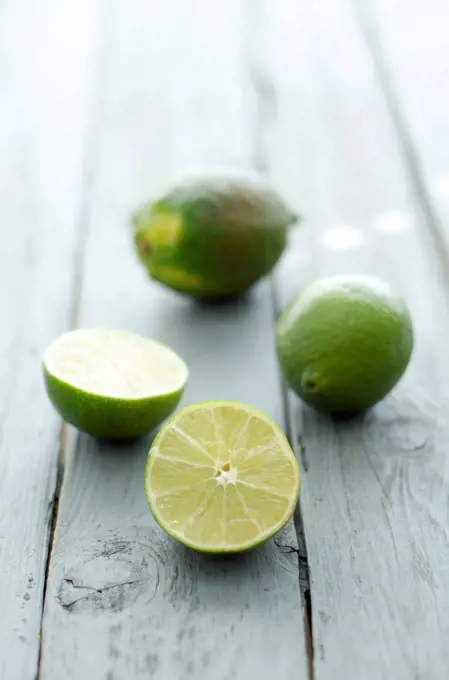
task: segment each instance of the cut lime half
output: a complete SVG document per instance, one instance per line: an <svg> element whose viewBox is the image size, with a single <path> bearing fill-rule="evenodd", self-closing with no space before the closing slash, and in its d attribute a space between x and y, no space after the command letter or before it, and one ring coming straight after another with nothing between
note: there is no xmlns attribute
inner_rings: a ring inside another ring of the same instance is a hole
<svg viewBox="0 0 449 680"><path fill-rule="evenodd" d="M292 515L298 499L300 486L300 473L298 464L286 439L279 427L267 416L253 407L236 402L211 402L186 407L172 418L160 431L150 451L145 472L145 490L150 508L156 520L167 533L188 547L204 552L217 553L233 553L250 549L272 536L285 525Z"/></svg>
<svg viewBox="0 0 449 680"><path fill-rule="evenodd" d="M120 331L103 329L77 329L64 334L47 349L43 359L45 382L48 395L55 408L65 420L79 429L97 437L108 439L129 439L138 437L152 430L171 414L179 402L188 378L188 369L183 360L173 351L159 342L138 335Z"/></svg>

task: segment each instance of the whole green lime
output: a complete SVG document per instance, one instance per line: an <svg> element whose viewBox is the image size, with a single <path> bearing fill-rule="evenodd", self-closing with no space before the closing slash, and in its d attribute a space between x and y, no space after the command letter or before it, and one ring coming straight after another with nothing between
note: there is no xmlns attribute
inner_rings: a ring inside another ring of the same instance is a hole
<svg viewBox="0 0 449 680"><path fill-rule="evenodd" d="M296 297L280 315L277 325L276 342L278 360L287 383L300 397L314 408L332 415L352 415L362 412L384 398L402 376L409 362L413 347L413 330L411 318L405 300L386 283L374 277L354 275L323 278L313 283Z"/></svg>
<svg viewBox="0 0 449 680"><path fill-rule="evenodd" d="M271 187L260 180L246 177L193 177L175 185L170 191L157 200L137 209L133 215L135 246L140 260L153 279L178 292L200 298L222 298L241 294L273 269L286 248L288 229L297 219Z"/></svg>

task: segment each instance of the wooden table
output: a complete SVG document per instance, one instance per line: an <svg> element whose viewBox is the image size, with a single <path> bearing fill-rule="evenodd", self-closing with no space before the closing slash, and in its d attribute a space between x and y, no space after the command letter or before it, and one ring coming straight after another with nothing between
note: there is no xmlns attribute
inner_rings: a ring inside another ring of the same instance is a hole
<svg viewBox="0 0 449 680"><path fill-rule="evenodd" d="M449 6L446 0L164 0L2 0L0 7L0 680L269 680L286 678L328 680L444 680L449 674L449 319L448 311L449 185ZM225 560L202 557L169 540L151 519L141 486L149 440L122 447L106 446L63 426L45 398L40 361L45 347L66 328L103 325L140 332L171 344L190 363L191 379L183 404L215 398L244 400L264 410L283 424L301 463L303 479L300 509L288 529L247 556ZM262 282L245 302L206 310L149 282L134 256L128 216L132 209L188 169L221 165L264 172L304 219L273 279ZM274 354L273 327L278 310L307 282L325 273L372 272L392 281L410 302L416 329L416 351L406 376L387 399L355 423L337 424L305 408L281 386Z"/></svg>

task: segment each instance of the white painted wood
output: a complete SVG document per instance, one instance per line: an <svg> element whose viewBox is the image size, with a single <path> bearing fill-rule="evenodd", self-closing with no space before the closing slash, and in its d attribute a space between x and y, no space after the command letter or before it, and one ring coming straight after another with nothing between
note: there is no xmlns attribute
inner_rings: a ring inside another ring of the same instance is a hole
<svg viewBox="0 0 449 680"><path fill-rule="evenodd" d="M394 283L410 303L416 329L416 351L404 380L384 402L356 421L338 424L304 407L290 394L292 425L303 462L303 485L301 500L310 569L316 680L378 680L382 678L440 680L448 675L449 580L447 562L449 521L447 504L449 473L447 459L449 362L446 348L449 326L446 277L422 216L422 197L413 194L415 188L366 47L349 3L342 0L308 3L282 0L266 8L262 60L276 86L278 121L271 134L269 157L273 178L307 220L295 234L295 244L278 272L280 305L284 304L309 280L332 273L358 271L376 273Z"/></svg>
<svg viewBox="0 0 449 680"><path fill-rule="evenodd" d="M244 37L248 28L242 4L225 1L192 3L166 2L160 5L134 0L117 6L115 16L110 16L113 40L109 60L109 81L103 107L99 158L93 188L78 324L121 327L155 337L172 345L190 365L191 378L182 404L217 398L234 398L254 404L280 421L283 415L273 344L271 295L267 281L240 303L214 307L199 306L148 281L133 253L129 214L136 204L158 194L162 186L193 164L233 164L246 168L253 158L251 127L254 111L245 62ZM305 678L307 673L296 542L293 527L249 555L226 559L202 557L167 538L151 517L143 492L143 472L150 441L116 447L103 445L72 431L50 570L43 630L42 680L98 678L109 680L148 678L215 680L271 679L275 676Z"/></svg>
<svg viewBox="0 0 449 680"><path fill-rule="evenodd" d="M57 470L60 423L45 397L41 373L41 356L47 344L70 325L75 257L78 238L81 187L83 179L86 124L90 78L95 42L95 2L64 3L42 0L36 13L33 2L18 0L0 4L0 194L1 216L0 275L0 673L1 680L35 680L37 672L44 581Z"/></svg>
<svg viewBox="0 0 449 680"><path fill-rule="evenodd" d="M360 18L372 50L374 60L389 95L390 105L396 108L397 122L406 141L408 137L412 139L417 178L428 198L430 210L433 215L434 234L442 246L447 261L449 254L449 110L447 92L447 75L449 71L449 47L446 28L449 20L449 7L444 0L415 0L411 3L398 0L391 2L378 0L359 6Z"/></svg>

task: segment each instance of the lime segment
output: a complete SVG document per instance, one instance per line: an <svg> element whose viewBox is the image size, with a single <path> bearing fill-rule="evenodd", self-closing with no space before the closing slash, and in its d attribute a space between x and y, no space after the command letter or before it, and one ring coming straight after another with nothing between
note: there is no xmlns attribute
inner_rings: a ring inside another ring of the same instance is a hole
<svg viewBox="0 0 449 680"><path fill-rule="evenodd" d="M49 347L44 356L44 374L48 394L54 406L67 422L92 435L114 439L135 438L151 430L172 413L181 398L188 376L188 369L180 357L169 348L154 340L126 332L103 329L77 329L61 336Z"/></svg>
<svg viewBox="0 0 449 680"><path fill-rule="evenodd" d="M235 402L212 402L187 407L179 413L161 430L150 452L145 475L145 487L149 505L156 520L168 534L190 547L200 551L217 553L236 552L252 548L276 533L291 517L298 499L300 484L299 466L287 441L279 427L264 414L252 407Z"/></svg>

